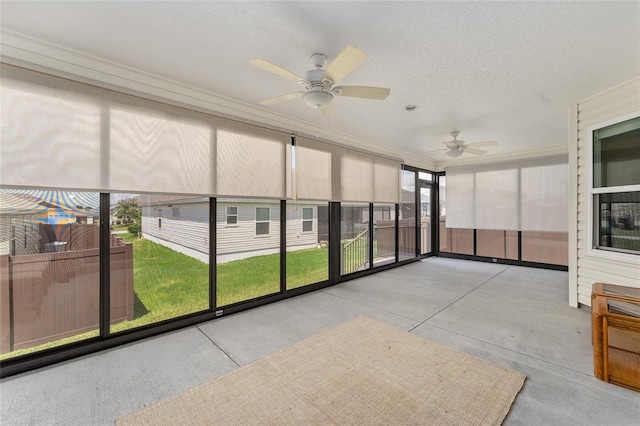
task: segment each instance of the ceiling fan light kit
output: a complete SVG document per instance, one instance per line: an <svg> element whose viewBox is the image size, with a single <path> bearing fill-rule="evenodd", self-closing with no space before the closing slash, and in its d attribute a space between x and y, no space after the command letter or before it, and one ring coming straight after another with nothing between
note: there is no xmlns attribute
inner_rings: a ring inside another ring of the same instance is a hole
<svg viewBox="0 0 640 426"><path fill-rule="evenodd" d="M311 89L304 94L303 98L306 104L311 107L318 109L323 108L329 105L335 96L331 92L321 89L317 90Z"/></svg>
<svg viewBox="0 0 640 426"><path fill-rule="evenodd" d="M268 105L295 98L301 95L307 105L315 109L325 108L332 102L335 96L342 96L378 100L386 100L391 90L386 88L363 86L336 86L337 81L345 77L363 62L368 57L362 50L349 45L329 64L326 55L319 53L312 54L310 58L313 69L307 71L304 78L262 59L254 59L250 61L251 64L284 78L295 81L304 87L305 91L282 95L259 102L264 105Z"/></svg>

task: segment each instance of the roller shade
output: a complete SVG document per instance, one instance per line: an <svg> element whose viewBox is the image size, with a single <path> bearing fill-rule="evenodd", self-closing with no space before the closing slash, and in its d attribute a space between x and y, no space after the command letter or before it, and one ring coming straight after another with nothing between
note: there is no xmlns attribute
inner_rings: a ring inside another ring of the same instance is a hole
<svg viewBox="0 0 640 426"><path fill-rule="evenodd" d="M93 89L84 94L78 89L76 84L62 79L57 79L5 65L0 65L0 89L1 93L0 118L0 180L3 185L63 188L83 188L96 190L101 188L101 101L93 95Z"/></svg>
<svg viewBox="0 0 640 426"><path fill-rule="evenodd" d="M212 196L221 195L285 198L287 177L290 173L289 147L290 135L143 98L5 64L0 64L1 109L0 130L0 178L3 186L86 190L106 192L143 192L191 194Z"/></svg>
<svg viewBox="0 0 640 426"><path fill-rule="evenodd" d="M568 228L567 197L568 165L566 156L497 164L446 168L446 227L451 228L565 232Z"/></svg>
<svg viewBox="0 0 640 426"><path fill-rule="evenodd" d="M109 108L110 131L109 144L109 161L110 169L108 189L120 191L209 194L211 190L209 168L211 130L210 126L192 123L153 111L143 111L120 107Z"/></svg>
<svg viewBox="0 0 640 426"><path fill-rule="evenodd" d="M350 202L365 202L398 203L400 195L400 177L401 165L399 161L311 139L296 136L294 170L294 178L297 197L303 199L328 200Z"/></svg>
<svg viewBox="0 0 640 426"><path fill-rule="evenodd" d="M0 64L1 109L0 136L0 177L3 186L97 191L104 192L187 194L208 196L249 197L276 199L295 198L332 201L399 203L401 162L313 139L297 138L296 151L292 151L290 134L218 117L209 114L5 64Z"/></svg>
<svg viewBox="0 0 640 426"><path fill-rule="evenodd" d="M247 126L241 123L227 122L220 124L217 130L216 144L217 150L217 187L216 194L222 196L240 196L263 197L284 199L287 195L287 174L291 172L287 152L290 148L290 135L262 128Z"/></svg>

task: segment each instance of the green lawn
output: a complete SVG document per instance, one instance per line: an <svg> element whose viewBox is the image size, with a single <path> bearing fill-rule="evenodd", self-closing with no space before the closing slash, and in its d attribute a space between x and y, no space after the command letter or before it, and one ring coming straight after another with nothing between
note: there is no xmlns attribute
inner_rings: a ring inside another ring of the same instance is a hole
<svg viewBox="0 0 640 426"><path fill-rule="evenodd" d="M208 265L198 260L174 251L151 241L137 238L129 234L119 234L122 239L133 244L134 262L134 319L112 325L111 332L117 332L208 309ZM272 254L234 261L217 265L217 305L222 306L269 294L279 292L279 254ZM287 253L287 288L291 289L328 279L328 248L313 248ZM0 356L0 360L98 336L96 330L35 347L16 351Z"/></svg>
<svg viewBox="0 0 640 426"><path fill-rule="evenodd" d="M134 251L134 290L136 295L135 320L111 326L113 332L176 317L208 309L208 265L200 261L144 239L133 239ZM233 261L217 265L216 277L217 281L217 306L223 306L278 292L280 288L279 254L271 254ZM328 279L328 250L314 248L287 253L287 289L294 288Z"/></svg>
<svg viewBox="0 0 640 426"><path fill-rule="evenodd" d="M127 236L126 240L132 240L133 247L134 283L134 320L111 325L111 331L115 332L165 320L208 309L208 266L202 262L145 239L133 239Z"/></svg>

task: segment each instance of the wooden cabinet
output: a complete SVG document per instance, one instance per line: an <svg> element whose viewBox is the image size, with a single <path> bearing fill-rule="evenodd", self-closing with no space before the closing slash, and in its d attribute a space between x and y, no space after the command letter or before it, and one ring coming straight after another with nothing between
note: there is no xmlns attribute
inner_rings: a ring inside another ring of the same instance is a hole
<svg viewBox="0 0 640 426"><path fill-rule="evenodd" d="M640 288L633 288L601 283L595 283L592 289L592 340L594 351L594 374L599 379L632 389L640 392Z"/></svg>

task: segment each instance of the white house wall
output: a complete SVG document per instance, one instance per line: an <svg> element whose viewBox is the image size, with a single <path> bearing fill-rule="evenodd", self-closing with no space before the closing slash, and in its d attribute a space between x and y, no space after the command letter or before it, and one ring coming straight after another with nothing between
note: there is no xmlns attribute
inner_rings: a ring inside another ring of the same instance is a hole
<svg viewBox="0 0 640 426"><path fill-rule="evenodd" d="M208 257L209 245L208 200L207 202L179 204L179 217L173 217L173 208L166 205L162 206L144 206L142 214L142 232L145 237L162 244L166 242L182 246L204 255L199 257L196 253L184 252L200 259ZM158 225L161 218L161 227Z"/></svg>
<svg viewBox="0 0 640 426"><path fill-rule="evenodd" d="M273 203L238 201L240 202L218 202L217 207L216 224L217 254L219 263L262 254L279 253L280 241L280 203ZM171 204L144 206L142 213L142 231L145 238L208 263L209 243L209 207L208 198L197 202L172 202ZM287 211L287 249L291 250L315 247L317 243L317 206L298 205ZM256 235L256 207L270 207L270 227L268 235ZM313 207L313 232L302 232L302 207ZM226 224L226 211L228 206L237 207L238 219L236 224ZM177 218L173 216L175 207L178 211Z"/></svg>
<svg viewBox="0 0 640 426"><path fill-rule="evenodd" d="M217 255L254 251L266 251L264 254L270 253L269 249L278 251L280 240L279 234L280 228L279 218L280 214L279 204L275 203L271 204L248 204L247 203L219 203L217 209L216 225L217 251ZM270 221L269 235L255 235L255 207L270 207ZM237 214L237 224L226 225L226 206L233 206L238 207Z"/></svg>
<svg viewBox="0 0 640 426"><path fill-rule="evenodd" d="M577 303L590 306L591 300L592 285L596 282L604 282L635 287L640 287L640 256L631 254L605 253L590 250L588 246L589 221L588 214L588 192L590 183L588 179L589 166L588 128L606 121L627 115L640 110L640 77L629 82L579 103L577 109L577 134L578 140L577 151L571 154L577 156L577 264L575 270L570 270L570 274L575 274L574 280L577 284Z"/></svg>
<svg viewBox="0 0 640 426"><path fill-rule="evenodd" d="M301 204L303 203L295 205L287 204L287 227L286 232L287 250L292 251L297 249L301 249L313 247L318 244L318 210L317 205ZM302 229L302 208L312 208L313 212L312 231L308 232L304 232Z"/></svg>

